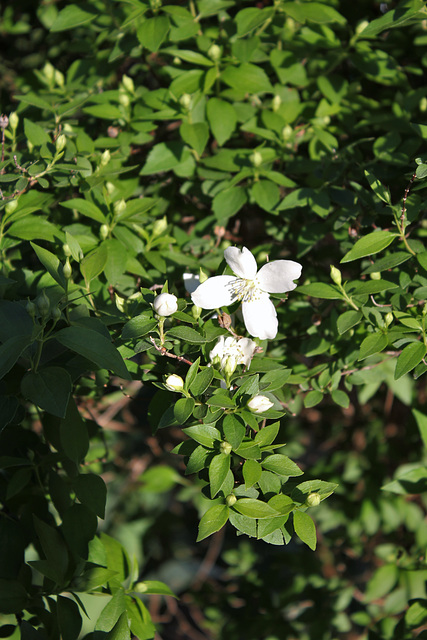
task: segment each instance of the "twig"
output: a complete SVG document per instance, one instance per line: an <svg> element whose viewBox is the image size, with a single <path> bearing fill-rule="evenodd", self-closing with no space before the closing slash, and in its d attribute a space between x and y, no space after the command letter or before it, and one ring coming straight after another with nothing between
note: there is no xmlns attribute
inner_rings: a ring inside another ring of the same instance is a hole
<svg viewBox="0 0 427 640"><path fill-rule="evenodd" d="M406 202L411 188L416 177L416 171L415 171L412 176L408 185L405 190L403 198L403 203L401 217L401 222L402 234L404 231L404 221L406 210Z"/></svg>
<svg viewBox="0 0 427 640"><path fill-rule="evenodd" d="M167 351L166 347L161 347L156 344L155 339L151 336L149 336L149 338L156 350L159 351L162 356L166 356L171 358L176 359L181 362L183 362L189 365L191 365L194 363L181 356L178 356Z"/></svg>
<svg viewBox="0 0 427 640"><path fill-rule="evenodd" d="M370 295L370 298L373 303L376 307L390 307L393 305L391 304L380 304L376 302L373 296L374 295Z"/></svg>

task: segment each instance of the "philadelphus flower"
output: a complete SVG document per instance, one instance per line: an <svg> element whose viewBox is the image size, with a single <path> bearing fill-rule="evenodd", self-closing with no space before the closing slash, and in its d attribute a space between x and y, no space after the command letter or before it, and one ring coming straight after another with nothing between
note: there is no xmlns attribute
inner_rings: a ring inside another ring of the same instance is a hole
<svg viewBox="0 0 427 640"><path fill-rule="evenodd" d="M263 395L257 395L252 398L247 404L248 408L255 413L263 413L275 405L271 402L269 398Z"/></svg>
<svg viewBox="0 0 427 640"><path fill-rule="evenodd" d="M165 381L165 385L169 390L179 392L183 390L184 388L184 382L182 378L178 375L174 374L172 374L167 377Z"/></svg>
<svg viewBox="0 0 427 640"><path fill-rule="evenodd" d="M198 287L192 295L193 304L205 309L213 309L229 305L236 301L242 301L242 307L243 317L247 331L253 336L262 339L272 339L277 335L278 323L275 307L269 298L269 293L284 293L292 290L297 286L293 281L301 276L302 267L299 263L289 260L278 260L265 264L258 272L255 257L245 246L241 251L236 247L230 247L224 250L224 257L236 276L223 275L210 278Z"/></svg>
<svg viewBox="0 0 427 640"><path fill-rule="evenodd" d="M167 293L162 293L155 298L153 304L154 310L158 315L163 316L169 316L176 312L178 308L177 302L177 298L175 295Z"/></svg>
<svg viewBox="0 0 427 640"><path fill-rule="evenodd" d="M219 365L220 369L231 375L235 371L237 364L242 364L249 367L256 348L256 343L248 338L244 338L238 339L231 337L220 336L214 348L209 355L212 364Z"/></svg>

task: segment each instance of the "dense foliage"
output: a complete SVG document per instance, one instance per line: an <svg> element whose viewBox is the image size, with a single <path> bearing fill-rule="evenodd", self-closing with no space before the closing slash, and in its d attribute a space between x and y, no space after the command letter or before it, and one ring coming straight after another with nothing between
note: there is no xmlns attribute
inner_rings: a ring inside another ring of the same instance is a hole
<svg viewBox="0 0 427 640"><path fill-rule="evenodd" d="M427 263L425 206L427 161L423 148L427 137L427 10L423 0L384 2L330 0L251 3L229 0L203 0L163 5L161 0L90 0L84 3L17 1L1 9L0 34L5 45L1 62L0 261L0 632L2 637L76 640L79 636L150 639L158 628L162 638L297 639L408 639L427 635L425 491L426 481L427 413L425 409ZM222 276L239 295L202 296L213 276Z"/></svg>

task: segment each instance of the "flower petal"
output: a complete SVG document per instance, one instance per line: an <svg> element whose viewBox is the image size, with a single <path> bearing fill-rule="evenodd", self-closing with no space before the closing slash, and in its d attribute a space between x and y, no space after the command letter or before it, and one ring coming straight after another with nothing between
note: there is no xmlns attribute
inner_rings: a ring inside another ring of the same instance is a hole
<svg viewBox="0 0 427 640"><path fill-rule="evenodd" d="M192 300L194 304L204 309L215 309L220 307L229 305L237 299L233 289L230 285L238 279L233 276L222 275L210 278L200 285L197 288L191 295Z"/></svg>
<svg viewBox="0 0 427 640"><path fill-rule="evenodd" d="M278 323L276 311L274 306L267 294L263 294L260 298L249 302L243 302L242 307L243 317L247 331L253 336L262 339L273 339L277 335L278 327Z"/></svg>
<svg viewBox="0 0 427 640"><path fill-rule="evenodd" d="M270 293L283 293L295 289L297 285L292 281L300 277L302 269L302 265L294 261L288 260L278 260L266 264L260 269L257 275L257 285L264 291Z"/></svg>
<svg viewBox="0 0 427 640"><path fill-rule="evenodd" d="M242 278L251 280L255 278L257 271L257 263L252 253L244 246L241 251L236 247L228 247L224 252L224 258L234 273Z"/></svg>

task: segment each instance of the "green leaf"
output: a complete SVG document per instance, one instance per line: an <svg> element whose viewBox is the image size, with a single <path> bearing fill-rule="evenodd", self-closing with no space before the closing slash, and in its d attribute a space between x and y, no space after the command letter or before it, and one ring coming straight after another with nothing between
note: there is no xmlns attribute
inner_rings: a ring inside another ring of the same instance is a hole
<svg viewBox="0 0 427 640"><path fill-rule="evenodd" d="M253 498L240 498L232 507L239 513L250 518L266 518L275 517L281 515L277 510L272 508L269 504Z"/></svg>
<svg viewBox="0 0 427 640"><path fill-rule="evenodd" d="M114 345L106 338L95 330L79 327L67 327L55 334L55 337L60 343L96 364L98 368L110 370L119 376L125 379L130 379L130 375L127 369L122 357Z"/></svg>
<svg viewBox="0 0 427 640"><path fill-rule="evenodd" d="M331 6L317 2L305 2L301 4L298 2L287 2L283 4L283 10L297 22L304 23L307 21L323 24L334 22L341 24L345 24L347 22L344 16L343 16Z"/></svg>
<svg viewBox="0 0 427 640"><path fill-rule="evenodd" d="M165 16L157 16L145 20L141 26L137 30L137 36L141 44L146 48L153 52L157 51L165 39L170 28L169 19Z"/></svg>
<svg viewBox="0 0 427 640"><path fill-rule="evenodd" d="M123 341L132 340L141 337L154 330L157 326L158 322L146 314L142 314L134 317L130 320L124 325L121 336Z"/></svg>
<svg viewBox="0 0 427 640"><path fill-rule="evenodd" d="M262 472L262 467L257 461L253 460L245 460L242 470L243 476L245 483L247 489L251 487L258 482L261 476Z"/></svg>
<svg viewBox="0 0 427 640"><path fill-rule="evenodd" d="M22 379L21 384L21 392L25 397L45 411L61 418L65 417L70 394L72 390L72 380L67 370L60 367L46 367L35 372L27 372Z"/></svg>
<svg viewBox="0 0 427 640"><path fill-rule="evenodd" d="M333 401L338 405L344 408L348 408L350 403L350 400L348 396L344 391L337 389L336 389L332 391L331 396Z"/></svg>
<svg viewBox="0 0 427 640"><path fill-rule="evenodd" d="M89 440L87 428L77 408L74 398L72 396L68 403L65 418L61 419L60 430L60 440L63 450L67 457L75 463L80 464L85 457L89 447Z"/></svg>
<svg viewBox="0 0 427 640"><path fill-rule="evenodd" d="M12 368L25 350L33 341L31 336L25 336L17 335L9 338L0 346L0 379L4 377Z"/></svg>
<svg viewBox="0 0 427 640"><path fill-rule="evenodd" d="M111 599L103 609L100 614L95 625L95 631L100 631L109 632L117 622L122 614L126 611L126 596L122 587L116 591L116 592Z"/></svg>
<svg viewBox="0 0 427 640"><path fill-rule="evenodd" d="M79 501L101 518L105 518L105 507L107 492L105 483L100 476L93 474L80 474L73 483L74 490Z"/></svg>
<svg viewBox="0 0 427 640"><path fill-rule="evenodd" d="M102 242L102 246L106 252L107 258L104 268L104 272L107 282L110 286L117 286L124 273L126 270L126 266L129 249L125 248L122 243L115 239L110 238Z"/></svg>
<svg viewBox="0 0 427 640"><path fill-rule="evenodd" d="M412 603L409 607L405 613L405 622L408 626L413 627L419 627L427 621L427 599L419 599Z"/></svg>
<svg viewBox="0 0 427 640"><path fill-rule="evenodd" d="M100 208L88 200L80 198L75 198L61 203L59 205L68 209L75 210L83 215L88 217L102 224L106 222L106 219Z"/></svg>
<svg viewBox="0 0 427 640"><path fill-rule="evenodd" d="M338 333L341 335L359 323L363 315L361 311L357 311L349 310L340 315L337 320L337 325Z"/></svg>
<svg viewBox="0 0 427 640"><path fill-rule="evenodd" d="M212 458L209 468L209 476L211 499L215 498L226 478L230 467L230 456L223 453L220 453Z"/></svg>
<svg viewBox="0 0 427 640"><path fill-rule="evenodd" d="M398 284L384 280L368 280L370 281L359 282L353 281L350 283L346 283L345 287L346 291L352 295L362 295L379 293L391 289L398 288Z"/></svg>
<svg viewBox="0 0 427 640"><path fill-rule="evenodd" d="M24 121L24 128L25 134L28 139L33 146L43 146L41 145L46 144L53 143L51 139L44 129L39 125L32 121L25 118Z"/></svg>
<svg viewBox="0 0 427 640"><path fill-rule="evenodd" d="M62 584L67 570L69 561L67 548L63 539L58 530L50 526L36 516L34 516L34 523L38 538L42 548L51 573L57 583Z"/></svg>
<svg viewBox="0 0 427 640"><path fill-rule="evenodd" d="M28 601L26 590L22 583L14 579L6 579L0 578L0 613L8 614L21 613Z"/></svg>
<svg viewBox="0 0 427 640"><path fill-rule="evenodd" d="M345 263L378 253L390 245L397 236L396 234L386 230L380 230L371 233L359 239L348 253L341 259L341 263Z"/></svg>
<svg viewBox="0 0 427 640"><path fill-rule="evenodd" d="M138 583L145 587L141 592L145 594L171 596L176 598L177 597L171 589L164 583L160 581L154 580L145 580L141 583Z"/></svg>
<svg viewBox="0 0 427 640"><path fill-rule="evenodd" d="M342 299L343 295L339 289L335 286L326 283L318 282L316 283L312 283L305 285L300 286L296 288L297 292L313 297L324 299Z"/></svg>
<svg viewBox="0 0 427 640"><path fill-rule="evenodd" d="M272 211L278 204L281 198L279 187L271 181L265 180L257 180L251 189L251 194L257 204L266 211Z"/></svg>
<svg viewBox="0 0 427 640"><path fill-rule="evenodd" d="M155 637L156 629L144 604L138 599L128 598L126 606L128 616L130 621L131 633L139 640L148 640Z"/></svg>
<svg viewBox="0 0 427 640"><path fill-rule="evenodd" d="M281 369L276 370L267 372L261 379L260 384L262 390L270 392L280 389L285 385L289 378L292 372L292 369L287 369L279 370Z"/></svg>
<svg viewBox="0 0 427 640"><path fill-rule="evenodd" d="M226 505L217 505L219 504L211 506L202 517L199 524L198 536L196 541L198 542L218 531L225 525L228 519L229 510Z"/></svg>
<svg viewBox="0 0 427 640"><path fill-rule="evenodd" d="M192 124L185 122L180 127L180 134L183 140L193 149L194 149L199 157L201 156L205 148L209 138L209 129L206 123L200 122Z"/></svg>
<svg viewBox="0 0 427 640"><path fill-rule="evenodd" d="M378 197L387 204L391 204L391 198L389 190L383 186L379 180L372 173L365 169L364 173L368 181L371 188Z"/></svg>
<svg viewBox="0 0 427 640"><path fill-rule="evenodd" d="M195 377L189 388L190 392L195 396L198 396L204 393L212 382L214 376L214 372L212 367L207 367L199 372Z"/></svg>
<svg viewBox="0 0 427 640"><path fill-rule="evenodd" d="M304 407L306 408L310 408L317 405L318 404L323 400L323 395L321 391L317 390L311 390L305 395L304 400Z"/></svg>
<svg viewBox="0 0 427 640"><path fill-rule="evenodd" d="M291 460L286 456L282 454L272 454L265 458L261 463L262 467L267 470L282 476L298 476L303 474L303 471Z"/></svg>
<svg viewBox="0 0 427 640"><path fill-rule="evenodd" d="M212 208L216 218L219 222L223 223L240 210L246 202L247 200L246 190L242 187L231 187L222 191L215 196L212 203Z"/></svg>
<svg viewBox="0 0 427 640"><path fill-rule="evenodd" d="M372 577L367 584L365 595L365 601L369 602L383 597L390 593L396 584L399 577L399 568L394 564L388 564L382 566L377 569Z"/></svg>
<svg viewBox="0 0 427 640"><path fill-rule="evenodd" d="M177 327L173 327L167 331L168 338L172 337L173 338L178 339L184 342L188 342L192 344L202 344L207 342L207 338L204 337L194 329L184 326Z"/></svg>
<svg viewBox="0 0 427 640"><path fill-rule="evenodd" d="M224 417L223 424L223 430L225 438L232 446L233 450L238 449L241 444L246 432L245 422L238 416L230 414Z"/></svg>
<svg viewBox="0 0 427 640"><path fill-rule="evenodd" d="M264 426L255 436L254 443L262 447L268 445L272 444L276 438L278 434L280 426L280 422L276 422L269 425Z"/></svg>
<svg viewBox="0 0 427 640"><path fill-rule="evenodd" d="M422 439L425 447L427 448L427 416L419 411L413 408L412 412L417 424Z"/></svg>
<svg viewBox="0 0 427 640"><path fill-rule="evenodd" d="M185 423L191 415L195 406L195 402L193 398L181 398L174 404L174 416L176 420L180 425L184 425Z"/></svg>
<svg viewBox="0 0 427 640"><path fill-rule="evenodd" d="M381 33L386 30L402 26L409 26L412 22L416 22L423 14L420 13L420 9L423 9L423 5L421 1L411 7L403 7L400 3L398 8L389 10L385 14L369 23L361 32L356 34L356 38L369 38L378 36Z"/></svg>
<svg viewBox="0 0 427 640"><path fill-rule="evenodd" d="M123 612L109 633L105 636L105 640L130 640L130 627L127 612Z"/></svg>
<svg viewBox="0 0 427 640"><path fill-rule="evenodd" d="M78 638L82 625L82 621L79 608L75 601L65 597L58 595L57 600L57 605L56 609L60 633L63 640L75 640Z"/></svg>
<svg viewBox="0 0 427 640"><path fill-rule="evenodd" d="M180 142L158 143L156 144L149 153L145 164L141 172L141 175L150 175L164 171L168 171L177 167L182 163L187 160L191 153L189 149Z"/></svg>
<svg viewBox="0 0 427 640"><path fill-rule="evenodd" d="M301 511L295 511L293 515L293 520L295 532L298 537L314 551L316 547L316 531L314 523L310 516L306 513Z"/></svg>
<svg viewBox="0 0 427 640"><path fill-rule="evenodd" d="M397 380L413 369L422 361L426 354L427 348L425 344L417 341L418 342L412 342L405 347L397 359L394 377Z"/></svg>
<svg viewBox="0 0 427 640"><path fill-rule="evenodd" d="M75 28L88 23L95 19L96 15L95 13L89 12L84 10L75 4L72 4L67 6L59 12L50 29L51 32L57 32Z"/></svg>
<svg viewBox="0 0 427 640"><path fill-rule="evenodd" d="M228 66L222 74L221 79L232 88L240 92L244 95L248 93L255 94L268 92L273 93L273 88L265 71L259 66L249 63L244 63L236 67Z"/></svg>
<svg viewBox="0 0 427 640"><path fill-rule="evenodd" d="M225 392L216 393L206 400L206 404L210 406L226 408L235 408L235 403L233 399L229 397L229 395Z"/></svg>
<svg viewBox="0 0 427 640"><path fill-rule="evenodd" d="M237 120L237 116L236 111L231 104L216 97L209 99L206 110L207 112L207 118L212 132L219 146L222 146L231 136L236 128Z"/></svg>
<svg viewBox="0 0 427 640"><path fill-rule="evenodd" d="M55 281L65 290L66 284L66 280L63 274L63 269L62 265L57 257L49 251L32 243L30 243L32 247L36 253L38 258L43 265L50 274Z"/></svg>
<svg viewBox="0 0 427 640"><path fill-rule="evenodd" d="M64 236L63 232L58 229L55 225L39 216L28 216L23 219L19 220L11 225L8 230L8 235L24 240L45 240L49 242L53 242L58 241L63 242Z"/></svg>
<svg viewBox="0 0 427 640"><path fill-rule="evenodd" d="M104 103L105 104L100 104L88 106L83 108L83 112L84 112L97 118L108 120L116 120L122 117L122 113L118 107L112 104Z"/></svg>
<svg viewBox="0 0 427 640"><path fill-rule="evenodd" d="M378 353L384 350L388 344L388 340L386 335L380 332L376 332L367 336L363 341L361 345L359 353L358 360L362 360L366 358L371 355Z"/></svg>
<svg viewBox="0 0 427 640"><path fill-rule="evenodd" d="M237 25L237 33L238 37L243 37L258 27L262 25L274 15L274 9L270 8L258 9L260 8L246 8L239 11L234 18Z"/></svg>
<svg viewBox="0 0 427 640"><path fill-rule="evenodd" d="M221 435L219 431L214 427L208 425L204 425L200 424L202 425L197 425L183 429L183 432L188 436L200 444L204 446L209 448L213 448L214 442L221 439Z"/></svg>
<svg viewBox="0 0 427 640"><path fill-rule="evenodd" d="M99 275L103 271L108 258L105 246L104 245L100 245L83 259L80 264L80 269L86 283L86 286L89 287L90 282Z"/></svg>

